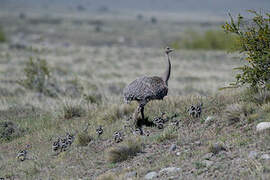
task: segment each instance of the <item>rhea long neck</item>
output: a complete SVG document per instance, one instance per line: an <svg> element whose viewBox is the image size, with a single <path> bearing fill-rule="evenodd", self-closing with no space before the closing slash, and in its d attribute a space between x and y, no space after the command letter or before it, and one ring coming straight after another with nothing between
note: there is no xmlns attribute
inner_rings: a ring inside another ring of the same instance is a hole
<svg viewBox="0 0 270 180"><path fill-rule="evenodd" d="M164 75L163 79L168 87L168 81L170 77L171 69L171 64L170 60L169 53L165 53L167 54L167 60L168 64L167 62L167 68Z"/></svg>

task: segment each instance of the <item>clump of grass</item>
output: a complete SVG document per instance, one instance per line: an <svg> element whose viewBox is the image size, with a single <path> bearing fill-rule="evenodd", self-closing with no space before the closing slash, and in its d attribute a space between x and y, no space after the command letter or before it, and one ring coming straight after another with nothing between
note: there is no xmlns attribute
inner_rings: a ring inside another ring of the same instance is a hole
<svg viewBox="0 0 270 180"><path fill-rule="evenodd" d="M267 104L263 104L261 107L261 111L265 113L270 113L270 103L265 103Z"/></svg>
<svg viewBox="0 0 270 180"><path fill-rule="evenodd" d="M67 86L65 90L65 95L70 97L75 98L80 97L84 89L84 88L80 81L77 77L76 77L71 80L69 80L65 83L67 83Z"/></svg>
<svg viewBox="0 0 270 180"><path fill-rule="evenodd" d="M85 94L84 93L83 98L88 104L93 104L91 103L96 104L100 104L102 101L102 95L97 93L93 93L89 94Z"/></svg>
<svg viewBox="0 0 270 180"><path fill-rule="evenodd" d="M246 119L246 117L256 111L255 110L256 105L253 103L243 104L235 103L227 106L224 112L223 118L224 117L227 122L228 120L229 125L240 121Z"/></svg>
<svg viewBox="0 0 270 180"><path fill-rule="evenodd" d="M12 141L11 140L17 137L19 137L22 132L23 131L19 129L13 122L9 121L3 121L5 122L0 122L0 142Z"/></svg>
<svg viewBox="0 0 270 180"><path fill-rule="evenodd" d="M208 152L210 152L214 154L217 154L221 151L226 151L226 150L225 146L221 143L213 143L215 144L211 143L210 144L208 147Z"/></svg>
<svg viewBox="0 0 270 180"><path fill-rule="evenodd" d="M164 142L164 141L173 139L177 137L176 129L174 127L170 126L167 127L159 134L155 137L156 141L160 142Z"/></svg>
<svg viewBox="0 0 270 180"><path fill-rule="evenodd" d="M76 135L74 143L78 146L86 146L91 142L93 138L86 132L81 132Z"/></svg>
<svg viewBox="0 0 270 180"><path fill-rule="evenodd" d="M119 83L109 84L108 88L109 92L116 95L120 95L123 91L123 87L124 88L126 84L122 82Z"/></svg>
<svg viewBox="0 0 270 180"><path fill-rule="evenodd" d="M264 104L270 102L270 91L263 89L261 90L260 90L255 94L254 95L255 102L257 102L259 104Z"/></svg>
<svg viewBox="0 0 270 180"><path fill-rule="evenodd" d="M251 123L260 118L260 115L258 113L254 113L254 114L249 115L247 118L248 123Z"/></svg>
<svg viewBox="0 0 270 180"><path fill-rule="evenodd" d="M110 148L107 153L107 160L110 162L115 163L124 161L137 155L137 153L141 152L142 148L142 144L141 144L140 140L134 140L131 139L127 140L124 144L118 145L120 146Z"/></svg>
<svg viewBox="0 0 270 180"><path fill-rule="evenodd" d="M114 105L109 106L100 116L99 118L103 121L110 122L114 122L132 114L134 111L135 107L134 105L122 104L121 105L117 104L112 104Z"/></svg>
<svg viewBox="0 0 270 180"><path fill-rule="evenodd" d="M0 28L0 43L3 42L7 41L6 40L6 37L4 31L3 32L1 25Z"/></svg>
<svg viewBox="0 0 270 180"><path fill-rule="evenodd" d="M58 87L57 88L56 83L53 83L52 80L49 66L48 65L46 60L37 58L37 59L30 57L28 63L27 61L26 66L24 69L24 73L26 77L22 82L19 82L20 85L24 86L24 87L52 97L56 97L58 92L60 91Z"/></svg>
<svg viewBox="0 0 270 180"><path fill-rule="evenodd" d="M253 88L246 88L240 95L242 101L247 102L252 102L260 105L265 104L269 102L270 102L270 91L265 89L259 89L257 90Z"/></svg>
<svg viewBox="0 0 270 180"><path fill-rule="evenodd" d="M197 32L191 30L186 33L184 39L180 41L176 41L171 43L172 47L177 49L181 48L188 49L197 49L216 50L231 50L235 45L237 41L236 40L236 36L230 34L226 34L225 32L218 30L209 30L201 34Z"/></svg>
<svg viewBox="0 0 270 180"><path fill-rule="evenodd" d="M193 163L196 169L201 169L206 167L205 163L204 163L200 161L196 161Z"/></svg>
<svg viewBox="0 0 270 180"><path fill-rule="evenodd" d="M85 115L86 113L86 112L84 108L81 103L82 102L79 102L67 100L67 101L64 102L63 107L63 115L65 119L70 119L74 117L81 117Z"/></svg>

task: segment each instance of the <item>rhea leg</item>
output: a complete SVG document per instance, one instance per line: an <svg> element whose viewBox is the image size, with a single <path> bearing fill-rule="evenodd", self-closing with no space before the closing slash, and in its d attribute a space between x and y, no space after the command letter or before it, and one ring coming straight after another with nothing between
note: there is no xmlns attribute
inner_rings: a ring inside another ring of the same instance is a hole
<svg viewBox="0 0 270 180"><path fill-rule="evenodd" d="M144 120L144 106L140 106L140 109L142 120Z"/></svg>
<svg viewBox="0 0 270 180"><path fill-rule="evenodd" d="M139 106L137 107L139 108L136 108L134 113L133 116L134 127L139 129L140 133L140 135L143 135L142 126L142 121L141 123L142 119L139 118L138 115L141 111L142 115L143 115L143 110L141 108L143 107Z"/></svg>

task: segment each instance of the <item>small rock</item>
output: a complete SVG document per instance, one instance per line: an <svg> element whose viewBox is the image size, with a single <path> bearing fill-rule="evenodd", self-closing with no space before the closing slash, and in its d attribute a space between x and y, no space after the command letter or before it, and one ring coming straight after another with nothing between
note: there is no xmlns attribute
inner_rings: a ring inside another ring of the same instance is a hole
<svg viewBox="0 0 270 180"><path fill-rule="evenodd" d="M258 152L256 151L251 151L248 156L248 158L253 159L257 158L258 154Z"/></svg>
<svg viewBox="0 0 270 180"><path fill-rule="evenodd" d="M267 129L270 129L270 122L262 122L258 124L257 124L256 128L257 132L260 132Z"/></svg>
<svg viewBox="0 0 270 180"><path fill-rule="evenodd" d="M175 151L176 149L176 145L174 144L172 144L169 150L170 151Z"/></svg>
<svg viewBox="0 0 270 180"><path fill-rule="evenodd" d="M176 155L179 156L182 154L180 152L176 152Z"/></svg>
<svg viewBox="0 0 270 180"><path fill-rule="evenodd" d="M144 178L147 179L152 179L158 177L158 174L157 173L153 171L154 172L150 172L146 174Z"/></svg>
<svg viewBox="0 0 270 180"><path fill-rule="evenodd" d="M205 123L209 124L210 123L214 120L214 116L209 116L205 119Z"/></svg>
<svg viewBox="0 0 270 180"><path fill-rule="evenodd" d="M133 172L129 172L125 174L125 179L132 178L132 177L136 177L137 176L137 172L135 171L131 171Z"/></svg>
<svg viewBox="0 0 270 180"><path fill-rule="evenodd" d="M226 148L222 145L224 144L218 143L216 143L212 145L209 147L209 152L216 154L217 154L221 151L226 151Z"/></svg>
<svg viewBox="0 0 270 180"><path fill-rule="evenodd" d="M202 145L201 144L201 142L199 141L195 141L194 144L198 146Z"/></svg>
<svg viewBox="0 0 270 180"><path fill-rule="evenodd" d="M205 154L202 158L206 160L210 160L211 158L214 154L212 153L209 153Z"/></svg>
<svg viewBox="0 0 270 180"><path fill-rule="evenodd" d="M206 166L207 167L211 166L211 164L212 166L214 162L209 160L203 160L203 162Z"/></svg>
<svg viewBox="0 0 270 180"><path fill-rule="evenodd" d="M161 172L158 173L163 174L168 174L177 172L181 170L180 168L172 167L167 167L169 168L165 168L159 171Z"/></svg>
<svg viewBox="0 0 270 180"><path fill-rule="evenodd" d="M270 160L270 155L268 154L263 154L261 157L261 159L268 160Z"/></svg>

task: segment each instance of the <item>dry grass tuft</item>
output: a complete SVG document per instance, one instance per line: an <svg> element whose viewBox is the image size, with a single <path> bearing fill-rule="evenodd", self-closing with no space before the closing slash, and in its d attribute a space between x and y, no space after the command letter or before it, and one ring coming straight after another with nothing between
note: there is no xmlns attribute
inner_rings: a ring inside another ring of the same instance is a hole
<svg viewBox="0 0 270 180"><path fill-rule="evenodd" d="M270 91L266 90L258 90L260 91L255 94L254 95L255 102L259 104L264 104L270 102Z"/></svg>
<svg viewBox="0 0 270 180"><path fill-rule="evenodd" d="M208 152L210 152L214 154L217 154L221 151L226 151L226 150L225 146L221 143L217 143L213 144L211 143L208 147Z"/></svg>
<svg viewBox="0 0 270 180"><path fill-rule="evenodd" d="M9 121L3 121L5 122L0 122L0 142L5 141L9 141L15 138L15 137L19 137L22 133L23 131L16 126L13 122Z"/></svg>
<svg viewBox="0 0 270 180"><path fill-rule="evenodd" d="M82 105L80 101L79 102L71 101L65 101L63 105L63 114L64 118L69 119L75 117L81 117L85 115L86 113L86 112Z"/></svg>
<svg viewBox="0 0 270 180"><path fill-rule="evenodd" d="M91 142L93 138L86 132L80 132L80 134L79 132L75 138L75 144L78 146L86 146Z"/></svg>
<svg viewBox="0 0 270 180"><path fill-rule="evenodd" d="M259 119L260 117L261 116L257 113L255 113L250 115L247 117L248 124L249 123L255 122L254 121Z"/></svg>
<svg viewBox="0 0 270 180"><path fill-rule="evenodd" d="M230 123L228 124L232 124L240 121L241 117L242 114L243 116L243 105L236 103L237 104L232 104L227 106L224 112L224 118Z"/></svg>
<svg viewBox="0 0 270 180"><path fill-rule="evenodd" d="M108 122L114 122L123 118L129 116L134 112L135 108L135 106L134 105L122 104L121 105L117 104L112 104L114 105L109 106L100 116L99 118L103 121Z"/></svg>
<svg viewBox="0 0 270 180"><path fill-rule="evenodd" d="M159 134L155 137L156 141L161 142L165 142L163 141L170 140L176 138L177 138L177 133L175 128L171 126L166 127L160 134Z"/></svg>
<svg viewBox="0 0 270 180"><path fill-rule="evenodd" d="M231 104L227 106L224 112L223 116L225 119L229 124L233 124L240 121L240 120L244 120L248 115L253 113L254 111L255 113L255 107L253 103L244 104L234 103L236 104Z"/></svg>
<svg viewBox="0 0 270 180"><path fill-rule="evenodd" d="M263 104L261 107L261 111L265 112L266 113L270 113L270 103L266 103L268 104Z"/></svg>
<svg viewBox="0 0 270 180"><path fill-rule="evenodd" d="M136 140L130 139L128 141L123 144L119 145L120 146L110 148L107 153L107 160L110 162L115 163L124 161L128 159L129 158L133 157L137 155L137 153L141 152L142 148L142 144L141 144L140 140Z"/></svg>
<svg viewBox="0 0 270 180"><path fill-rule="evenodd" d="M91 93L89 94L85 94L83 95L83 99L89 104L93 103L96 104L100 104L102 101L102 95L97 93Z"/></svg>

